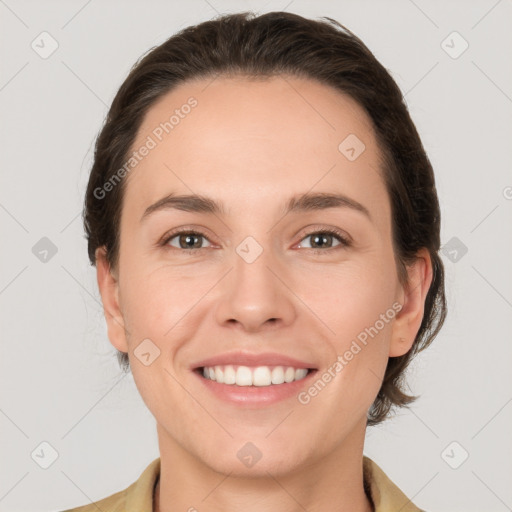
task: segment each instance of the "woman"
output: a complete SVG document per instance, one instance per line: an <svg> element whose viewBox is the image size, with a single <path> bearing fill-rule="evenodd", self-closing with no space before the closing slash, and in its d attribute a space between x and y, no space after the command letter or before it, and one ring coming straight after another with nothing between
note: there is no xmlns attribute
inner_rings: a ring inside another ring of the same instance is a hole
<svg viewBox="0 0 512 512"><path fill-rule="evenodd" d="M393 406L402 407L414 400L403 391L403 374L412 357L431 343L445 320L444 272L440 256L440 212L432 168L395 81L358 38L335 20L315 21L280 11L256 17L249 13L229 15L185 29L151 51L135 65L117 93L97 142L85 203L84 218L90 261L95 265L111 343L116 347L121 365L132 372L141 396L156 420L160 455L128 489L74 511L167 511L293 510L408 511L419 510L363 451L366 427L384 421Z"/></svg>

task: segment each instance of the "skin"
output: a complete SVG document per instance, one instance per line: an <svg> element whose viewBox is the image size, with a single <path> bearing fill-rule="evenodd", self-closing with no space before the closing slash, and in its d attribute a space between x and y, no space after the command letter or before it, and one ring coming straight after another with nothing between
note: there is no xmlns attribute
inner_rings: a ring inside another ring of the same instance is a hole
<svg viewBox="0 0 512 512"><path fill-rule="evenodd" d="M285 77L258 82L241 77L186 82L166 95L148 111L133 147L139 148L154 129L193 95L199 104L128 174L121 219L119 269L109 269L103 248L97 250L97 279L104 306L110 342L120 351L128 352L132 372L141 396L156 419L162 469L154 506L159 510L250 511L349 510L353 512L372 510L363 490L362 458L367 412L378 393L388 359L408 352L423 318L425 298L432 279L432 266L427 250L419 251L417 262L408 268L410 282L404 287L399 284L391 240L391 207L379 165L379 152L370 119L354 100L327 86L309 80ZM305 406L294 397L266 407L245 407L219 401L190 370L191 363L238 348L252 352L276 352L314 363L320 374L333 365L338 354L343 354L361 331L375 323L396 301L403 309ZM310 191L342 193L364 205L372 219L346 207L282 215L283 204L293 195ZM156 212L140 222L146 208L170 192L205 195L226 204L225 216L170 210ZM162 236L180 225L205 233L196 242L204 248L194 253L175 236L165 248L155 245ZM348 134L356 134L367 148L355 161L349 161L337 148ZM354 245L344 248L336 238L327 239L315 254L315 232L335 227L350 235ZM147 337L160 349L160 356L147 367L138 360L133 351ZM249 235L264 249L258 259L249 265L235 249ZM263 455L250 469L240 462L236 452L250 440Z"/></svg>

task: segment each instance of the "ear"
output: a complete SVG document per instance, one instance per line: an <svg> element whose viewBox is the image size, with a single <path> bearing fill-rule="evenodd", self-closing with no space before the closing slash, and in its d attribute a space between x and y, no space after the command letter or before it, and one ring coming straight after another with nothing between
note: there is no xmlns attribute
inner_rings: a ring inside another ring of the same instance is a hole
<svg viewBox="0 0 512 512"><path fill-rule="evenodd" d="M95 253L97 274L97 281L103 305L105 318L107 323L108 336L111 343L118 350L124 352L128 352L124 320L119 302L119 290L118 279L114 276L106 257L106 251L104 246L96 249Z"/></svg>
<svg viewBox="0 0 512 512"><path fill-rule="evenodd" d="M424 315L424 308L426 296L431 284L433 275L430 254L426 248L422 248L417 254L417 259L412 265L407 267L408 277L408 282L405 287L400 286L398 301L403 307L396 316L393 328L393 333L389 353L389 357L396 357L406 354L411 348L418 332Z"/></svg>

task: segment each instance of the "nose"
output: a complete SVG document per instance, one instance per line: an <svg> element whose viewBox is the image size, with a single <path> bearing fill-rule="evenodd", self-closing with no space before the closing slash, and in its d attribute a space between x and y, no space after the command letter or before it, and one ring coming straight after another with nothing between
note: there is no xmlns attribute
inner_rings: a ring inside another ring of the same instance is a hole
<svg viewBox="0 0 512 512"><path fill-rule="evenodd" d="M220 325L227 326L231 325L249 332L255 332L287 326L293 323L296 316L296 310L293 300L292 286L288 275L283 265L279 265L277 258L272 257L270 249L265 249L255 261L250 262L238 254L234 254L232 269L223 281L223 287L216 312L216 318Z"/></svg>

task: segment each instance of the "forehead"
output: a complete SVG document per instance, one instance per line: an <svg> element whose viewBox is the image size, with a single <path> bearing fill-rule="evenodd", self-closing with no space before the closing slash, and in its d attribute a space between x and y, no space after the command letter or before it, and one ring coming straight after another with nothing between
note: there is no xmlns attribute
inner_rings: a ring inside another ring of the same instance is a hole
<svg viewBox="0 0 512 512"><path fill-rule="evenodd" d="M127 176L124 204L129 204L140 213L150 204L169 192L215 195L223 203L237 203L246 209L251 199L264 198L268 200L314 189L324 191L337 190L362 200L367 196L377 207L384 191L380 168L380 156L371 121L365 112L354 100L330 87L315 81L286 76L279 76L264 80L256 80L243 77L207 79L185 82L164 96L147 111L131 150L137 151L144 146L151 147Z"/></svg>

